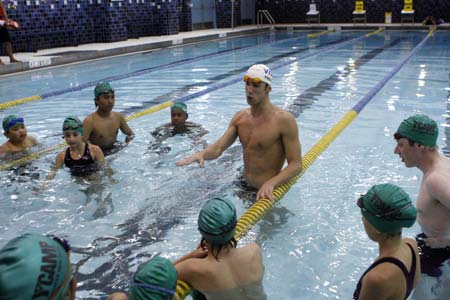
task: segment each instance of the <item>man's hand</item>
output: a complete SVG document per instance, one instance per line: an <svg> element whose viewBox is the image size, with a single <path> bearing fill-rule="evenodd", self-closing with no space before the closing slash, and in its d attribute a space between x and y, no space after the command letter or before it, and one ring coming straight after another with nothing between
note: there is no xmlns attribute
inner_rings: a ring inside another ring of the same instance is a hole
<svg viewBox="0 0 450 300"><path fill-rule="evenodd" d="M204 160L202 152L199 152L181 160L176 163L177 166L183 166L188 165L194 162L198 162L199 166L202 167L204 166Z"/></svg>
<svg viewBox="0 0 450 300"><path fill-rule="evenodd" d="M265 199L269 199L273 204L275 201L273 194L274 186L274 185L269 182L271 181L266 181L259 189L257 193L256 200Z"/></svg>

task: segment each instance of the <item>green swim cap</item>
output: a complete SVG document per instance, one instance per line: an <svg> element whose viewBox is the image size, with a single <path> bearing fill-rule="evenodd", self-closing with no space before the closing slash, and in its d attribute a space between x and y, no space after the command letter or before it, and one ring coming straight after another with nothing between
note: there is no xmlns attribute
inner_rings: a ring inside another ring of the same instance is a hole
<svg viewBox="0 0 450 300"><path fill-rule="evenodd" d="M425 115L414 115L402 121L396 133L413 141L421 145L433 147L436 146L436 143L438 135L438 128L436 122L427 116Z"/></svg>
<svg viewBox="0 0 450 300"><path fill-rule="evenodd" d="M110 92L114 92L114 90L110 84L110 83L109 83L105 81L98 83L95 88L94 92L95 98L97 98L103 94Z"/></svg>
<svg viewBox="0 0 450 300"><path fill-rule="evenodd" d="M140 266L133 278L130 291L131 293L130 300L149 300L147 299L155 300L172 299L173 295L174 295L177 283L177 273L175 268L171 261L160 256L156 256Z"/></svg>
<svg viewBox="0 0 450 300"><path fill-rule="evenodd" d="M415 222L417 214L416 208L412 204L409 196L404 190L397 186L390 184L382 184L374 186L364 195L359 198L357 203L360 208L363 215L377 230L383 233L394 234L400 233L403 227L411 227Z"/></svg>
<svg viewBox="0 0 450 300"><path fill-rule="evenodd" d="M62 245L51 237L32 233L27 233L16 238L7 243L0 251L0 299L5 300L18 300L22 299L45 300L49 299L64 300L66 297L70 283L71 275L71 268L68 255L66 251Z"/></svg>
<svg viewBox="0 0 450 300"><path fill-rule="evenodd" d="M20 117L20 118L15 115L9 115L3 119L3 124L2 122L3 128L3 129L6 133L10 129L17 124L24 124L24 119Z"/></svg>
<svg viewBox="0 0 450 300"><path fill-rule="evenodd" d="M232 202L226 199L215 198L208 201L202 208L199 214L198 221L198 229L205 240L212 244L219 245L225 244L233 238L237 222L236 215L236 209Z"/></svg>
<svg viewBox="0 0 450 300"><path fill-rule="evenodd" d="M64 131L62 132L71 131L76 131L80 133L82 136L83 132L83 125L82 123L77 117L73 116L68 116L64 121L62 130Z"/></svg>
<svg viewBox="0 0 450 300"><path fill-rule="evenodd" d="M171 111L178 110L180 110L186 113L187 113L187 105L183 102L177 102L171 107Z"/></svg>

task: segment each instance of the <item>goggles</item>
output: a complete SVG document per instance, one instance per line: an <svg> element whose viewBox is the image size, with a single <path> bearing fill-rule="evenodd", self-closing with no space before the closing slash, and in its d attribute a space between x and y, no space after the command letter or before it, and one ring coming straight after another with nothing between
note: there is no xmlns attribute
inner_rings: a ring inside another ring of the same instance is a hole
<svg viewBox="0 0 450 300"><path fill-rule="evenodd" d="M395 134L393 135L395 140L398 140L402 138L406 138L406 137L396 132L397 133L393 133Z"/></svg>
<svg viewBox="0 0 450 300"><path fill-rule="evenodd" d="M252 78L248 75L244 75L243 80L246 84L248 87L251 83L253 87L259 87L262 81L260 78L256 77Z"/></svg>
<svg viewBox="0 0 450 300"><path fill-rule="evenodd" d="M133 280L131 283L131 286L135 286L160 292L167 294L167 296L165 299L169 300L173 299L173 295L175 294L175 290L173 289L169 289L154 285L150 284L140 283Z"/></svg>
<svg viewBox="0 0 450 300"><path fill-rule="evenodd" d="M75 299L76 283L75 278L70 274L71 272L69 267L63 279L63 281L55 290L50 296L49 298L50 300L54 299L58 296L61 289L65 288L66 284L69 289L68 293L69 297L68 299ZM70 254L71 248L69 243L66 239L57 237L58 236L50 235L46 235L51 238L55 241L61 246L62 246L65 251L67 255L68 264L70 267ZM67 283L69 281L71 282L68 286ZM63 293L67 293L67 289L66 291ZM64 297L65 299L65 294Z"/></svg>
<svg viewBox="0 0 450 300"><path fill-rule="evenodd" d="M372 216L389 221L402 220L410 220L410 218L400 218L402 211L411 207L412 203L410 202L399 208L389 210L385 212L381 213L374 213L369 210L365 208L363 198L365 196L364 194L359 197L357 201L357 205L361 210L362 211L372 215ZM382 201L378 196L376 193L373 198L378 198L378 199L381 203Z"/></svg>
<svg viewBox="0 0 450 300"><path fill-rule="evenodd" d="M72 130L76 130L80 128L80 127L81 126L77 125L64 124L63 127L63 131Z"/></svg>
<svg viewBox="0 0 450 300"><path fill-rule="evenodd" d="M133 286L139 287L155 291L165 293L163 294L167 294L166 300L172 300L174 295L176 291L174 287L174 289L170 289L155 285L151 284L143 283L136 281L136 276L139 272L139 269L141 268L138 268L131 281L130 285Z"/></svg>
<svg viewBox="0 0 450 300"><path fill-rule="evenodd" d="M6 124L5 128L8 128L8 130L17 124L24 124L24 119L21 117L17 118L11 120Z"/></svg>

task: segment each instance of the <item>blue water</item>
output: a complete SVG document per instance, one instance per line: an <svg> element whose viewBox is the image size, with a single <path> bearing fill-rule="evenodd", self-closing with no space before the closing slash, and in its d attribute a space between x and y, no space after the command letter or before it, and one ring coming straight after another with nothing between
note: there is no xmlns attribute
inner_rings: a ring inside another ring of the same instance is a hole
<svg viewBox="0 0 450 300"><path fill-rule="evenodd" d="M323 52L326 48L360 36L367 32L347 31L308 39L305 32L276 32L201 44L42 70L0 79L0 102L67 89L86 83L155 67L146 73L111 82L116 90L116 109L128 115L168 100L185 99L188 95L217 86L215 90L187 101L190 120L203 125L209 132L203 139L211 144L223 133L235 112L246 107L244 88L240 80L246 68L253 63L265 63L274 69L273 91L270 96L273 103L293 112L297 119L304 154L352 107L426 36L426 32L391 31L350 42L331 51ZM179 168L173 163L203 146L186 137L177 136L166 141L164 147L171 147L168 153L150 152L151 130L169 121L168 109L129 122L137 136L132 144L108 158L112 174L86 182L73 180L64 168L44 193L35 192L55 158L56 151L34 161L23 169L31 171L31 175L20 175L23 171L0 171L0 247L17 235L29 231L61 235L69 239L74 247L72 258L75 264L80 299L99 299L106 293L128 286L129 273L141 262L157 252L174 260L194 247L199 239L196 224L197 212L207 199L217 196L229 197L237 206L239 215L250 205L236 197L234 181L238 178L242 164L239 143L234 144L219 160L207 162L205 169L194 166ZM400 185L416 199L421 173L415 169L406 169L397 156L393 154L394 142L392 135L401 120L414 113L427 113L440 124L439 146L445 150L448 110L450 59L450 32L438 32L424 46L376 96L353 122L316 161L276 207L259 222L241 243L255 241L262 246L266 273L264 283L269 299L349 299L360 275L376 255L376 245L366 237L355 202L358 196L375 183L390 182ZM38 137L45 148L61 142L61 123L66 116L74 114L82 118L94 110L93 87L14 107L1 113L1 117L14 112L24 117L30 134ZM405 235L412 235L420 230L417 226L405 231Z"/></svg>

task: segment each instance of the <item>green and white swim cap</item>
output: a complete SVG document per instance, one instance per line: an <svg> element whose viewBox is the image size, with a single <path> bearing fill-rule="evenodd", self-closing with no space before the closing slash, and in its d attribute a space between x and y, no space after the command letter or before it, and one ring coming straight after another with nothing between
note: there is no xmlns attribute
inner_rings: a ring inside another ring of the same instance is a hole
<svg viewBox="0 0 450 300"><path fill-rule="evenodd" d="M187 113L187 105L183 102L177 102L172 106L171 107L171 111L180 110L186 113Z"/></svg>
<svg viewBox="0 0 450 300"><path fill-rule="evenodd" d="M436 146L437 139L438 135L438 128L436 122L427 116L425 115L414 115L402 121L398 128L396 133L400 135L421 145L433 147Z"/></svg>
<svg viewBox="0 0 450 300"><path fill-rule="evenodd" d="M5 300L21 300L25 299L42 300L54 299L57 300L62 300L66 299L71 277L71 268L69 260L69 256L63 245L51 237L32 233L27 233L16 238L7 243L0 251L0 299Z"/></svg>
<svg viewBox="0 0 450 300"><path fill-rule="evenodd" d="M131 295L130 300L146 300L150 299L155 300L172 299L177 285L177 272L171 261L165 258L158 256L156 256L140 266L133 278L130 291Z"/></svg>
<svg viewBox="0 0 450 300"><path fill-rule="evenodd" d="M397 186L388 183L373 186L367 193L359 198L357 204L361 209L362 214L367 220L372 225L379 231L383 233L394 234L400 233L403 227L411 227L415 222L417 215L417 210L412 204L409 196L404 190Z"/></svg>
<svg viewBox="0 0 450 300"><path fill-rule="evenodd" d="M109 82L104 81L99 83L98 83L95 88L94 92L95 98L97 98L103 94L111 92L114 92L114 90L110 84Z"/></svg>
<svg viewBox="0 0 450 300"><path fill-rule="evenodd" d="M235 205L227 199L215 198L208 201L202 208L199 214L198 221L198 229L205 240L212 244L219 245L225 244L233 238L237 222Z"/></svg>
<svg viewBox="0 0 450 300"><path fill-rule="evenodd" d="M80 133L82 136L83 132L83 126L82 122L76 117L74 116L70 116L66 118L63 123L63 129L62 127L63 132L70 131L76 131Z"/></svg>

